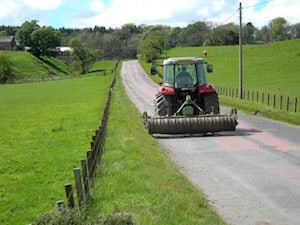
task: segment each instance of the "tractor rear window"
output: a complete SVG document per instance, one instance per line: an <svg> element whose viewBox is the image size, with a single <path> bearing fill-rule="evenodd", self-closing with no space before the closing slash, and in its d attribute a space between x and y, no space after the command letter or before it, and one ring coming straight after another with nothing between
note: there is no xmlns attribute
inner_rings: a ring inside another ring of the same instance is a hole
<svg viewBox="0 0 300 225"><path fill-rule="evenodd" d="M191 79L190 80L188 84L184 84L183 86L189 85L187 86L196 85L198 82L198 85L201 85L206 84L206 79L204 65L203 63L199 63L195 64L194 63L192 64L183 64L177 65L179 64L174 64L164 65L164 72L163 83L164 85L177 88L182 86L179 79L178 80L178 75L183 73L188 74Z"/></svg>
<svg viewBox="0 0 300 225"><path fill-rule="evenodd" d="M199 85L199 86L203 85L207 83L205 72L204 64L202 63L198 64L196 64L197 66L197 74Z"/></svg>
<svg viewBox="0 0 300 225"><path fill-rule="evenodd" d="M164 67L164 71L163 84L167 86L172 86L173 88L174 84L174 77L175 69L174 65L167 65L165 66Z"/></svg>

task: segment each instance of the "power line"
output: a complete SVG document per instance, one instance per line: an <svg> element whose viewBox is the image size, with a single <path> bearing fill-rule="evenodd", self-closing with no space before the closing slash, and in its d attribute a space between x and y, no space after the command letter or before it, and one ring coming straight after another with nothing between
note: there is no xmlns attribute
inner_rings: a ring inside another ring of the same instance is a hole
<svg viewBox="0 0 300 225"><path fill-rule="evenodd" d="M244 9L251 8L259 6L264 5L273 1L277 1L275 0L267 0L263 2L261 2L256 4L243 7L241 8ZM222 24L224 25L228 21L236 14L241 10L239 8L235 10L229 17L224 20Z"/></svg>
<svg viewBox="0 0 300 225"><path fill-rule="evenodd" d="M239 9L236 9L223 23L221 24L224 24L229 20L238 12L239 12Z"/></svg>
<svg viewBox="0 0 300 225"><path fill-rule="evenodd" d="M257 6L264 5L273 1L276 1L274 0L268 0L263 2L262 2L252 5L243 7L243 9L256 7Z"/></svg>

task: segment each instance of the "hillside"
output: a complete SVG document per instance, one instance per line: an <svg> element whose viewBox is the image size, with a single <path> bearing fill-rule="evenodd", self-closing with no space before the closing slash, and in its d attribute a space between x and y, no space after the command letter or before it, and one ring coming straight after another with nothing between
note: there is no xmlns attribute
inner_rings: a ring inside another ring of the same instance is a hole
<svg viewBox="0 0 300 225"><path fill-rule="evenodd" d="M279 42L260 45L243 45L243 90L251 93L260 92L260 102L263 102L261 95L265 92L265 97L264 104L254 102L249 99L245 101L247 99L240 100L236 98L229 97L219 94L221 104L236 108L240 111L262 115L266 117L294 124L300 125L299 103L297 106L297 112L294 112L297 99L299 99L300 95L299 82L300 84L300 39L296 39ZM207 46L203 47L188 47L174 48L167 51L167 57L189 56L204 57L202 53L205 48L209 53L206 61L214 65L214 72L207 77L209 83L220 89L220 87L235 88L239 88L239 46ZM144 70L150 74L150 69L151 65L141 61ZM280 96L283 96L283 110L279 109L279 102ZM162 80L157 76L150 76L157 84ZM267 94L271 95L270 105L266 106L267 100ZM290 100L289 105L289 113L285 110L287 106L287 96ZM276 109L273 105L273 96L276 95ZM157 60L157 63L161 63L166 56L162 55L161 59Z"/></svg>
<svg viewBox="0 0 300 225"><path fill-rule="evenodd" d="M62 61L52 57L44 57L41 59L36 58L31 54L27 52L21 51L0 51L0 54L7 56L10 61L11 61L14 73L16 75L16 79L19 80L31 78L46 78L54 76L74 75L75 71L71 67L71 66L67 64Z"/></svg>
<svg viewBox="0 0 300 225"><path fill-rule="evenodd" d="M256 91L268 91L275 94L293 97L300 97L300 91L299 87L300 79L300 47L300 39L292 40L262 45L243 45L243 84L245 89ZM216 86L235 87L236 89L239 85L239 46L208 46L204 47L180 48L171 49L168 53L168 57L181 56L192 56L203 57L202 52L206 48L209 53L207 59L208 62L214 64L214 72L208 76L208 80Z"/></svg>

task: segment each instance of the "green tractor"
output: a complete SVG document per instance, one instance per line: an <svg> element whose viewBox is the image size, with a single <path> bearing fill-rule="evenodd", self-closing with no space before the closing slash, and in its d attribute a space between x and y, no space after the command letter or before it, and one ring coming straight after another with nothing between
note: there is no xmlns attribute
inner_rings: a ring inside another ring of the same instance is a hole
<svg viewBox="0 0 300 225"><path fill-rule="evenodd" d="M230 131L234 131L237 124L237 119L236 110L232 109L230 113L226 114L220 114L219 102L217 93L213 86L207 83L206 76L206 72L211 73L213 69L212 65L205 62L202 58L188 57L181 57L179 58L169 58L165 60L161 66L163 66L163 74L160 73L154 65L151 69L151 75L159 74L162 78L162 82L155 97L154 104L154 116L150 118L146 112L144 114L144 122L147 127L150 134L203 134L211 132Z"/></svg>

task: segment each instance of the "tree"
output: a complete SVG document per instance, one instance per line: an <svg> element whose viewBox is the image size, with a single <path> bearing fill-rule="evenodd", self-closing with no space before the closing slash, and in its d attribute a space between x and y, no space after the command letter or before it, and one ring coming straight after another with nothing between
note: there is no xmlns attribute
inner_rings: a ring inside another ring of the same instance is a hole
<svg viewBox="0 0 300 225"><path fill-rule="evenodd" d="M115 33L111 34L105 34L103 40L103 45L102 47L104 54L105 52L104 57L110 59L117 58L121 58L123 46L122 39L121 41Z"/></svg>
<svg viewBox="0 0 300 225"><path fill-rule="evenodd" d="M243 33L243 42L247 44L252 44L254 41L254 34L255 28L251 22L248 22L245 26L244 25L242 29Z"/></svg>
<svg viewBox="0 0 300 225"><path fill-rule="evenodd" d="M0 31L1 35L5 36L8 35L15 35L16 31L18 28L14 26L9 26L1 25L0 27Z"/></svg>
<svg viewBox="0 0 300 225"><path fill-rule="evenodd" d="M254 33L254 42L257 43L263 43L262 33L260 29L255 28Z"/></svg>
<svg viewBox="0 0 300 225"><path fill-rule="evenodd" d="M205 22L196 22L196 23L189 25L186 28L182 29L182 30L179 36L179 45L184 46L202 46L205 40L205 35L209 30L209 28Z"/></svg>
<svg viewBox="0 0 300 225"><path fill-rule="evenodd" d="M213 44L216 45L235 45L239 43L239 29L238 25L232 24L234 23L231 23L219 26L218 26L213 30L214 34L213 36L215 37L214 39L217 43Z"/></svg>
<svg viewBox="0 0 300 225"><path fill-rule="evenodd" d="M294 38L300 38L300 23L297 23L291 26L291 37Z"/></svg>
<svg viewBox="0 0 300 225"><path fill-rule="evenodd" d="M268 26L269 27L271 36L273 41L280 41L289 39L289 26L287 20L282 17L278 17L272 20L271 20Z"/></svg>
<svg viewBox="0 0 300 225"><path fill-rule="evenodd" d="M136 58L137 50L137 46L138 42L136 38L135 38L139 32L137 27L133 24L125 24L119 29L115 30L114 34L116 35L115 38L120 41L115 42L118 43L120 46L120 52L118 52L118 58Z"/></svg>
<svg viewBox="0 0 300 225"><path fill-rule="evenodd" d="M6 81L11 81L13 80L15 76L13 72L12 65L12 64L9 59L5 56L4 55L0 55L0 84L3 84L8 82Z"/></svg>
<svg viewBox="0 0 300 225"><path fill-rule="evenodd" d="M270 28L269 30L268 26L263 26L261 29L261 35L262 39L264 42L268 42L272 41L272 38L270 32Z"/></svg>
<svg viewBox="0 0 300 225"><path fill-rule="evenodd" d="M144 40L140 41L139 46L139 53L141 58L147 62L151 62L156 59L160 56L164 48L164 45L165 41L163 36L161 32L157 31L153 31L155 32L151 32Z"/></svg>
<svg viewBox="0 0 300 225"><path fill-rule="evenodd" d="M178 37L181 31L181 28L179 27L173 27L175 28L171 28L169 34L169 47L176 47L178 44Z"/></svg>
<svg viewBox="0 0 300 225"><path fill-rule="evenodd" d="M82 74L86 74L88 71L90 65L95 62L102 59L102 52L101 54L100 50L94 50L87 48L85 44L78 39L72 39L69 44L70 46L73 50L71 54L74 64L79 64L81 68L80 67L81 71Z"/></svg>
<svg viewBox="0 0 300 225"><path fill-rule="evenodd" d="M17 28L16 35L16 39L19 40L21 46L31 46L31 38L30 36L32 32L40 27L37 23L39 21L35 20L33 20L29 22L29 21L24 22L18 30Z"/></svg>
<svg viewBox="0 0 300 225"><path fill-rule="evenodd" d="M60 46L61 36L60 32L51 27L42 27L40 28L35 30L31 33L30 37L31 41L30 50L34 56L38 57L39 59L41 55L47 56L55 56L57 55L56 46Z"/></svg>

